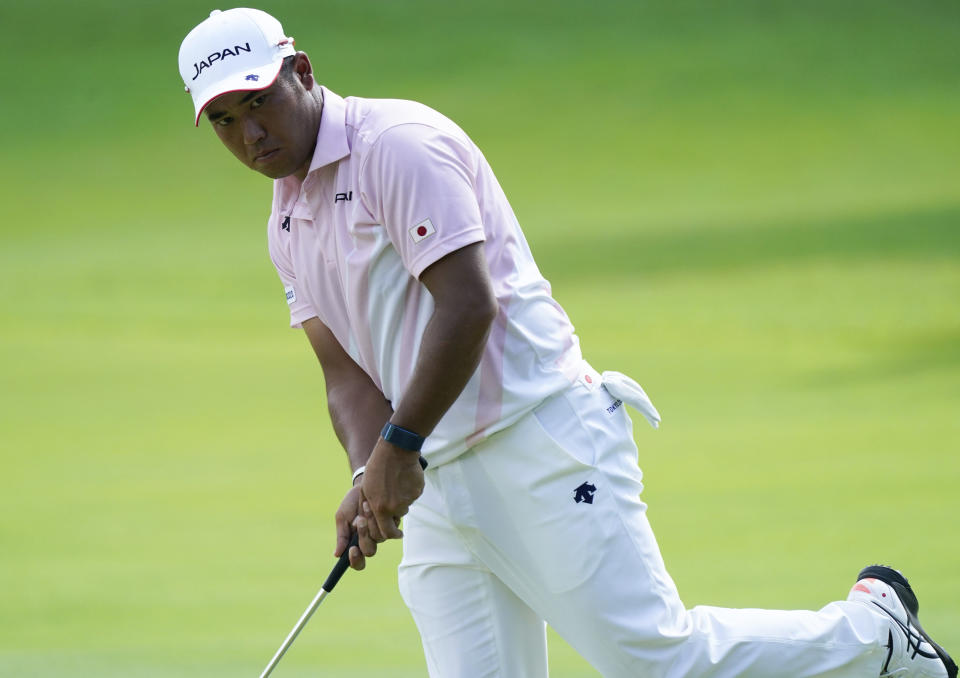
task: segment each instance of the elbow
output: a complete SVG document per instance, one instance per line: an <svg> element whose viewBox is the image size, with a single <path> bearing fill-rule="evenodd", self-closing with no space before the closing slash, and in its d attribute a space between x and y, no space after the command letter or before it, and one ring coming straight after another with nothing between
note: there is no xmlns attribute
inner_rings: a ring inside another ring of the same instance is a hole
<svg viewBox="0 0 960 678"><path fill-rule="evenodd" d="M475 312L479 322L488 328L492 325L499 311L499 303L491 287L487 286L484 294L480 295L474 302Z"/></svg>
<svg viewBox="0 0 960 678"><path fill-rule="evenodd" d="M483 290L471 296L468 302L464 304L472 321L486 333L492 325L499 311L499 304L495 295L490 285L486 285Z"/></svg>
<svg viewBox="0 0 960 678"><path fill-rule="evenodd" d="M446 324L464 339L468 335L483 337L487 335L499 311L499 304L491 286L483 285L476 288L462 288L458 294L449 296L445 303L437 307L436 312L446 317Z"/></svg>

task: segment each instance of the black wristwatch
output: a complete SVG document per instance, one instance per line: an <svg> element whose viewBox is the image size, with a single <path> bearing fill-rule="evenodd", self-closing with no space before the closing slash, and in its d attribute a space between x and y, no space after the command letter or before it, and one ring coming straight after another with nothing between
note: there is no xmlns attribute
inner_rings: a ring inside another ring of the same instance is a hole
<svg viewBox="0 0 960 678"><path fill-rule="evenodd" d="M424 444L425 437L393 424L388 421L384 426L380 434L385 441L403 449L415 452L419 452Z"/></svg>

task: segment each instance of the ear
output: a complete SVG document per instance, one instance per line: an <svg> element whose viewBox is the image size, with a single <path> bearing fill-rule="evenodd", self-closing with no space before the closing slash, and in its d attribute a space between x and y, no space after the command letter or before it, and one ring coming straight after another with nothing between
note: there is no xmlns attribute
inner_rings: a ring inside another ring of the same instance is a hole
<svg viewBox="0 0 960 678"><path fill-rule="evenodd" d="M293 72L297 80L299 80L306 90L311 90L315 84L313 74L312 65L307 54L299 50L295 56L293 67Z"/></svg>

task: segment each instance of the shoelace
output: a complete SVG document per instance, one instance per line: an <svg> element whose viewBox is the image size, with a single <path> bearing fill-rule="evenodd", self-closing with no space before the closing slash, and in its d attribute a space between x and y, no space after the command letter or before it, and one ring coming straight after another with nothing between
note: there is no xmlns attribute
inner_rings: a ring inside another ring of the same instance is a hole
<svg viewBox="0 0 960 678"><path fill-rule="evenodd" d="M921 648L921 644L927 640L909 625L904 623L896 617L894 613L878 602L874 601L871 602L887 614L898 626L906 637L908 650L914 650L910 658L914 659L919 655L925 658L938 659L939 655L936 652L926 651ZM887 661L884 667L885 672L892 655L892 651L893 639L891 630L889 638L889 649Z"/></svg>
<svg viewBox="0 0 960 678"><path fill-rule="evenodd" d="M891 660L893 652L893 641L892 630L888 630L888 642L885 646L888 650L887 656L883 667L881 670L881 678L889 675L888 672L889 664Z"/></svg>

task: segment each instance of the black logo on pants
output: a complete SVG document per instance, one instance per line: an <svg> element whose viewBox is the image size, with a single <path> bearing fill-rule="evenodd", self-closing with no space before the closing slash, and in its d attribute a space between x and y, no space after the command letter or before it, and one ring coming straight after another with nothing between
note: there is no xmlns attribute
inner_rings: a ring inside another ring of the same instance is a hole
<svg viewBox="0 0 960 678"><path fill-rule="evenodd" d="M588 504L593 504L594 494L598 488L589 482L585 482L574 490L574 502L579 503L584 502Z"/></svg>

